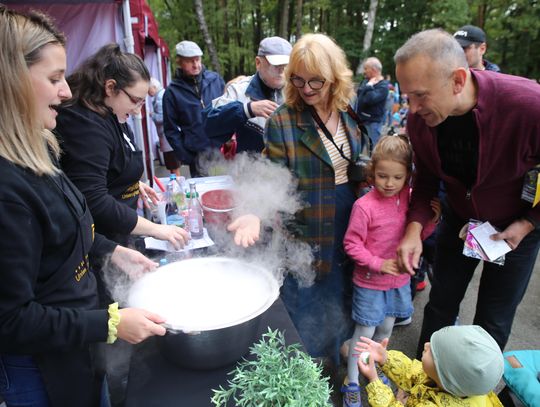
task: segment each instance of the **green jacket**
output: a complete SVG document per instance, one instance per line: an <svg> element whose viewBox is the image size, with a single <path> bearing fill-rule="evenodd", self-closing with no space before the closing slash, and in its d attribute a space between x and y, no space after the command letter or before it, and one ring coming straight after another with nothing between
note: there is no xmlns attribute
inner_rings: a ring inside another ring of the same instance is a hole
<svg viewBox="0 0 540 407"><path fill-rule="evenodd" d="M335 176L332 162L322 141L310 112L306 110L299 112L286 105L281 105L267 121L265 132L265 148L263 152L273 162L281 163L291 171L298 181L298 189L306 205L296 216L293 228L298 238L304 240L314 248L315 264L317 271L322 273L329 272L331 267L334 239L335 195ZM345 112L340 112L341 121L345 123L346 131L351 147L352 156L355 161L361 151L360 132L355 121Z"/></svg>

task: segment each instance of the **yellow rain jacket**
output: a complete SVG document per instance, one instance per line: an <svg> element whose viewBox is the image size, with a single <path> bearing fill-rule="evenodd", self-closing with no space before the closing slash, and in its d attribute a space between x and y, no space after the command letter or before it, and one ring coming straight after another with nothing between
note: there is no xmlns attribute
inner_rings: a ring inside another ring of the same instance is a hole
<svg viewBox="0 0 540 407"><path fill-rule="evenodd" d="M492 392L486 395L461 398L453 395L437 387L436 383L427 376L422 367L422 363L417 360L412 360L399 351L388 351L388 358L382 369L387 376L401 389L409 394L405 406L410 407L416 406L465 407L503 407L497 396ZM370 407L394 407L403 406L395 397L391 389L380 381L380 379L370 383L366 386Z"/></svg>

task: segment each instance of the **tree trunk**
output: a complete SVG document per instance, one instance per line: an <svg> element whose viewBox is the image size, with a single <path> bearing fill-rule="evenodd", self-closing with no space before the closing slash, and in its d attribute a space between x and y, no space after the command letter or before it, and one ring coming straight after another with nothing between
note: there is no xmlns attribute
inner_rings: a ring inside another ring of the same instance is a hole
<svg viewBox="0 0 540 407"><path fill-rule="evenodd" d="M363 43L363 53L367 55L367 53L371 47L372 39L374 28L377 8L378 4L378 0L370 0L370 3L368 15L368 21L366 30Z"/></svg>
<svg viewBox="0 0 540 407"><path fill-rule="evenodd" d="M279 26L278 35L279 36L283 38L288 39L289 13L289 0L283 0L281 9Z"/></svg>
<svg viewBox="0 0 540 407"><path fill-rule="evenodd" d="M368 15L368 20L363 42L362 56L361 56L359 64L356 71L357 74L361 73L362 64L364 59L368 56L368 51L370 50L371 46L374 28L377 8L378 4L378 0L370 0L370 3Z"/></svg>
<svg viewBox="0 0 540 407"><path fill-rule="evenodd" d="M302 33L303 10L303 0L296 0L296 26L295 33L296 41L301 37Z"/></svg>
<svg viewBox="0 0 540 407"><path fill-rule="evenodd" d="M194 4L196 17L207 48L209 53L212 69L218 73L221 73L221 70L217 53L213 42L211 37L209 33L208 27L204 15L203 0L194 0Z"/></svg>
<svg viewBox="0 0 540 407"><path fill-rule="evenodd" d="M485 2L481 4L479 4L477 14L477 25L482 28L484 27L485 23L486 16L487 12L487 5Z"/></svg>
<svg viewBox="0 0 540 407"><path fill-rule="evenodd" d="M255 14L253 19L254 25L253 35L254 35L253 43L254 49L254 55L257 55L258 48L259 44L262 39L262 27L263 23L262 18L262 6L260 0L256 2L254 8Z"/></svg>

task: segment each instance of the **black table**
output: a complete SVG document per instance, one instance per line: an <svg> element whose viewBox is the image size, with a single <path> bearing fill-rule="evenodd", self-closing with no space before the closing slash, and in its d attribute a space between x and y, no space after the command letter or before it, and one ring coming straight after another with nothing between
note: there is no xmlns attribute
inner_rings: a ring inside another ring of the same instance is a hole
<svg viewBox="0 0 540 407"><path fill-rule="evenodd" d="M156 343L156 338L151 338L136 347L131 360L125 407L150 407L154 406L165 407L209 407L213 406L210 400L213 394L212 389L216 389L221 385L226 388L228 377L227 373L233 370L237 363L213 370L199 371L180 368L166 360L160 353ZM261 318L258 337L267 332L269 327L273 330L278 329L285 332L285 337L287 344L296 343L302 343L280 297Z"/></svg>

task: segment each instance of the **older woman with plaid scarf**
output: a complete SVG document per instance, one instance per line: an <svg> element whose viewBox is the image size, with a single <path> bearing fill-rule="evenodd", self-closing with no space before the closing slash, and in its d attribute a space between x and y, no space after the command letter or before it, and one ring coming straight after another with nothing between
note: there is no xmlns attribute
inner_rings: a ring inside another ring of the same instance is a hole
<svg viewBox="0 0 540 407"><path fill-rule="evenodd" d="M295 277L295 270L290 270L282 288L282 298L308 352L315 357L323 357L334 363L339 362L339 346L351 333L352 323L350 316L351 264L347 261L342 244L352 206L356 198L355 185L348 179L347 170L350 161L355 161L361 150L360 133L357 124L347 111L353 93L352 72L348 67L344 52L333 40L322 34L309 34L304 36L294 45L285 74L287 81L284 89L285 103L277 109L267 122L265 133L265 154L270 160L286 165L298 180L298 188L305 202L305 208L297 214L292 228L297 237L312 246L316 276L315 282L308 287Z"/></svg>

